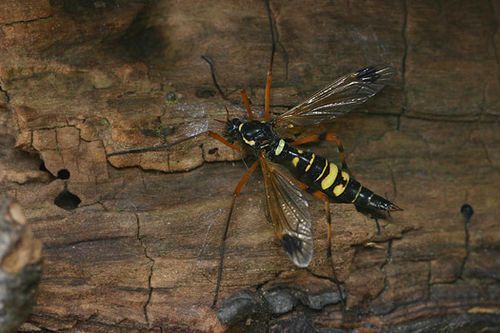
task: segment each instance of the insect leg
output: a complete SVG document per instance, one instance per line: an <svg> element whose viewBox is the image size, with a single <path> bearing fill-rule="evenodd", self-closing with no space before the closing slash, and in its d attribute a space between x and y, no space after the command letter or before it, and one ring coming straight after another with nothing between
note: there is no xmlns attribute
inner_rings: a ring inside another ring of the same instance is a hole
<svg viewBox="0 0 500 333"><path fill-rule="evenodd" d="M270 60L269 68L267 74L266 86L265 95L265 101L264 118L265 122L270 120L270 95L272 79L272 71L274 56L276 49L276 33L274 21L272 15L269 1L267 0L265 4L268 17L271 35L272 41L272 46Z"/></svg>
<svg viewBox="0 0 500 333"><path fill-rule="evenodd" d="M215 67L213 62L212 59L207 56L203 55L200 57L209 64L212 80L217 90L220 94L223 99L226 100L230 100L222 90L218 83L215 73Z"/></svg>
<svg viewBox="0 0 500 333"><path fill-rule="evenodd" d="M325 200L325 212L328 226L327 237L328 240L327 245L327 256L329 259L332 255L331 248L332 232L331 213L330 208L330 204L329 200Z"/></svg>
<svg viewBox="0 0 500 333"><path fill-rule="evenodd" d="M377 231L377 235L380 235L381 234L381 230L379 222L377 217L374 217L374 218L376 225Z"/></svg>
<svg viewBox="0 0 500 333"><path fill-rule="evenodd" d="M232 216L235 205L236 199L240 193L245 184L248 180L250 176L256 169L258 165L258 160L256 160L245 173L240 180L234 190L228 216L226 220L225 228L221 242L221 245L219 253L220 254L219 265L217 273L216 284L214 292L214 297L212 305L212 309L216 306L221 283L223 270L224 266L225 242L226 241L229 228L229 224Z"/></svg>
<svg viewBox="0 0 500 333"><path fill-rule="evenodd" d="M211 137L219 141L225 145L239 152L241 152L241 148L238 146L229 142L223 137L217 133L211 131L207 131L207 134Z"/></svg>
<svg viewBox="0 0 500 333"><path fill-rule="evenodd" d="M243 103L245 106L246 110L249 120L253 120L254 119L252 111L251 112L251 107L249 99L245 89L242 89L240 92L242 99Z"/></svg>
<svg viewBox="0 0 500 333"><path fill-rule="evenodd" d="M324 201L325 207L324 205L325 210L327 225L328 223L327 237L328 241L327 252L327 257L330 258L332 254L331 251L332 228L331 221L331 217L330 202L328 198L323 192L319 191L316 191L311 194L320 200Z"/></svg>
<svg viewBox="0 0 500 333"><path fill-rule="evenodd" d="M265 101L264 118L265 122L270 120L270 97L272 78L272 73L271 68L270 68L267 74L266 86L265 95Z"/></svg>
<svg viewBox="0 0 500 333"><path fill-rule="evenodd" d="M318 142L324 140L331 142L334 141L337 146L342 166L343 169L348 170L348 167L346 161L344 149L341 139L331 131L327 131L329 132L324 132L317 134L308 135L298 139L292 142L293 145L296 146L314 142Z"/></svg>

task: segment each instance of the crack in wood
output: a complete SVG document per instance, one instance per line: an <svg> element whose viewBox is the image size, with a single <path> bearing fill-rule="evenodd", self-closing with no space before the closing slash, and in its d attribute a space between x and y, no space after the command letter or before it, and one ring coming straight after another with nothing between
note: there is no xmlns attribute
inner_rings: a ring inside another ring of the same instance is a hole
<svg viewBox="0 0 500 333"><path fill-rule="evenodd" d="M382 263L380 267L381 269L385 269L385 266L391 262L392 262L392 251L393 239L389 239L391 240L388 240L388 245L387 249L386 260Z"/></svg>
<svg viewBox="0 0 500 333"><path fill-rule="evenodd" d="M464 218L464 242L465 254L460 264L459 272L453 280L446 282L431 283L431 275L429 278L428 283L429 291L429 295L431 295L431 287L437 285L449 285L456 284L456 282L460 280L464 281L463 274L469 257L471 252L470 243L470 232L469 227L473 211L469 205L465 204L466 205L462 206L461 212ZM464 207L467 205L471 209L470 214L464 211ZM468 196L467 190L465 194L466 200ZM430 271L429 276L432 272L430 267Z"/></svg>
<svg viewBox="0 0 500 333"><path fill-rule="evenodd" d="M11 97L7 90L4 87L4 85L0 77L0 92L4 94L7 102L7 105L10 106Z"/></svg>
<svg viewBox="0 0 500 333"><path fill-rule="evenodd" d="M336 285L337 291L339 293L341 309L342 309L342 313L343 315L346 311L346 307L347 293L346 295L345 290L343 287L344 283L343 283L336 278L335 273L335 268L333 262L333 260L330 260L331 264L334 274L333 276L326 276L313 272L310 268L306 268L306 272L307 271L312 275L317 278L324 279L328 280L332 282Z"/></svg>
<svg viewBox="0 0 500 333"><path fill-rule="evenodd" d="M387 274L385 270L385 266L391 262L392 262L392 251L393 239L389 239L387 243L387 250L386 257L384 261L380 266L380 270L384 273L384 286L380 292L376 295L372 299L377 299L381 295L389 289L389 286Z"/></svg>
<svg viewBox="0 0 500 333"><path fill-rule="evenodd" d="M465 268L465 266L469 257L471 252L470 243L470 234L469 227L472 215L472 212L469 217L463 210L465 206L465 204L462 208L462 212L464 219L464 241L465 255L462 261L457 279L453 282L457 282L455 281L461 279L463 280L463 275Z"/></svg>
<svg viewBox="0 0 500 333"><path fill-rule="evenodd" d="M73 326L72 325L71 329L77 329L87 323L90 322L94 321L97 317L98 313L96 312L85 318L79 319L77 319ZM115 325L119 326L120 322ZM96 322L100 322L98 321L96 320Z"/></svg>
<svg viewBox="0 0 500 333"><path fill-rule="evenodd" d="M98 237L90 239L79 240L77 241L51 245L46 244L44 245L46 249L50 250L57 249L61 249L69 247L77 246L83 244L95 242L106 242L124 239L129 238L129 236L112 236L108 237ZM87 207L89 206L84 206Z"/></svg>
<svg viewBox="0 0 500 333"><path fill-rule="evenodd" d="M137 232L136 237L140 244L143 249L144 255L150 262L150 269L148 277L148 293L147 298L143 306L144 317L148 327L152 327L151 326L150 320L148 312L148 307L151 301L153 291L152 282L152 278L155 262L155 261L148 253L147 247L141 235L140 226L140 219L138 213L133 213L136 219L137 227Z"/></svg>
<svg viewBox="0 0 500 333"><path fill-rule="evenodd" d="M267 284L276 279L281 275L286 272L288 272L285 270L281 270L277 272L276 272L273 277L270 278L263 281L256 285L255 284L255 289L259 291L260 290Z"/></svg>
<svg viewBox="0 0 500 333"><path fill-rule="evenodd" d="M10 22L3 24L0 25L0 28L4 27L8 27L20 24L29 24L34 22L47 20L53 18L53 17L52 13L51 15L43 16L27 20L22 20Z"/></svg>

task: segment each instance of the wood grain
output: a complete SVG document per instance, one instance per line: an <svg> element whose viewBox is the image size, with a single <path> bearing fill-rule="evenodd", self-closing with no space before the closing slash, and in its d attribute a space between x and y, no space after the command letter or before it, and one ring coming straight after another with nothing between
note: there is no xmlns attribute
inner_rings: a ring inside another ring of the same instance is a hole
<svg viewBox="0 0 500 333"><path fill-rule="evenodd" d="M491 1L385 1L349 1L295 2L270 0L270 7L277 38L272 96L273 112L280 113L338 76L369 64L390 63L399 71L393 83L369 103L331 125L333 130L343 139L351 171L363 184L396 202L405 211L394 213L378 235L373 221L347 205L334 205L332 213L333 227L332 258L327 258L326 225L322 205L311 198L314 219L315 257L307 271L294 268L273 238L273 231L265 216L261 175L255 174L237 201L226 244L225 263L217 308L212 309L221 240L232 191L245 169L241 156L203 135L164 151L110 156L106 154L125 149L168 144L209 129L222 130L214 119L226 119L226 106L233 117L245 114L238 90L246 87L256 112L262 112L265 77L272 44L266 7L262 1L203 2L187 1L56 1L5 2L0 20L0 177L2 189L20 202L36 235L44 244L45 267L34 312L21 331L101 332L318 331L324 330L398 331L497 330L500 326L498 187L500 179L498 5ZM308 148L335 160L335 149L325 142ZM200 56L211 58L216 78L227 99L222 98L213 83L209 65ZM475 212L467 220L460 211L467 202Z"/></svg>

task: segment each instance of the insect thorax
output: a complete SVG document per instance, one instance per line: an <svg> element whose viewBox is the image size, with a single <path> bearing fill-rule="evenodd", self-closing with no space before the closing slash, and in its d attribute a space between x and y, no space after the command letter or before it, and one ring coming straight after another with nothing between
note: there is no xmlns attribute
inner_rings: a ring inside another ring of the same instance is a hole
<svg viewBox="0 0 500 333"><path fill-rule="evenodd" d="M256 152L263 150L267 152L275 149L281 139L278 136L273 130L270 124L265 122L255 121L248 121L240 124L238 129L241 137L241 141L252 149Z"/></svg>

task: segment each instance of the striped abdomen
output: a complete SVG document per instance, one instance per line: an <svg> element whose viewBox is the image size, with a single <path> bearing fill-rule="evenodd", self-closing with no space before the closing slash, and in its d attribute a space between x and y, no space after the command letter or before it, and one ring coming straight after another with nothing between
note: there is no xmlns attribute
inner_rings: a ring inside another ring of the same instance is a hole
<svg viewBox="0 0 500 333"><path fill-rule="evenodd" d="M333 163L322 157L310 152L303 151L287 144L281 139L278 146L274 150L273 155L275 161L284 165L293 170L297 178L302 182L309 186L311 190L323 192L332 202L352 203L361 208L372 208L386 210L393 210L397 208L394 204L364 187L345 170Z"/></svg>

